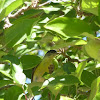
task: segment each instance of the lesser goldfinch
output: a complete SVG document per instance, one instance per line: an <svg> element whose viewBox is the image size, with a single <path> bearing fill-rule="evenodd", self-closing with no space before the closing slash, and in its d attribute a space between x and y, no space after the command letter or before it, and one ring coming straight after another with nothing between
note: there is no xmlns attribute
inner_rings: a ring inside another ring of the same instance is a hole
<svg viewBox="0 0 100 100"><path fill-rule="evenodd" d="M49 51L48 51L39 65L33 69L32 77L31 81L34 82L43 82L44 80L44 78L42 77L45 72L49 73L49 69L47 68L51 65L49 64L53 64L52 63L53 58L57 55L57 52L55 50L51 50Z"/></svg>

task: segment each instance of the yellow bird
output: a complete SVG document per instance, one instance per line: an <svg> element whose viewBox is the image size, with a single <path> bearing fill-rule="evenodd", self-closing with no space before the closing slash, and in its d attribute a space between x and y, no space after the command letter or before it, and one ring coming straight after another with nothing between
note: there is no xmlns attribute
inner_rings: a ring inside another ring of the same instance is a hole
<svg viewBox="0 0 100 100"><path fill-rule="evenodd" d="M31 78L32 82L43 82L44 80L45 79L41 76L43 76L45 72L49 73L49 69L48 68L52 63L53 58L57 55L57 52L55 50L51 50L47 52L42 61L38 66L33 69L32 76L32 80Z"/></svg>

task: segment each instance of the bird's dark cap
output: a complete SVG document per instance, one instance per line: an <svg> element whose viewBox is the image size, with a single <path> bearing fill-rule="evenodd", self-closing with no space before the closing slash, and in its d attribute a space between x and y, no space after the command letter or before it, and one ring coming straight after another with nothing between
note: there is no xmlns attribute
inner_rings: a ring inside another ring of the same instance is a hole
<svg viewBox="0 0 100 100"><path fill-rule="evenodd" d="M46 53L57 53L57 51L55 50L50 50Z"/></svg>

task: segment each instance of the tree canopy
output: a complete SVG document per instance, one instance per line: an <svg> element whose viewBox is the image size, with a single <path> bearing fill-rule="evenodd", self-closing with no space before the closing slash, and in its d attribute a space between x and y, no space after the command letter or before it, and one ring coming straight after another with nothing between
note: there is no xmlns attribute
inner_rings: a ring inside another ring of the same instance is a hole
<svg viewBox="0 0 100 100"><path fill-rule="evenodd" d="M41 100L100 100L100 41L100 0L38 0L0 0L0 100L33 100L38 94ZM43 76L45 80L44 82L31 82L32 70L34 68L42 61L43 57L48 50L55 50L60 53L53 59L52 64L52 73L45 73Z"/></svg>

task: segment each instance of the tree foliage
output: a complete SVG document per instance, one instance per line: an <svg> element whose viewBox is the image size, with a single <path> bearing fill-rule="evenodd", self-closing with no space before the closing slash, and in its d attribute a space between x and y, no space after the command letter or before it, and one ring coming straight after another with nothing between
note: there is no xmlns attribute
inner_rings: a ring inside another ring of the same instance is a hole
<svg viewBox="0 0 100 100"><path fill-rule="evenodd" d="M39 1L35 0L0 0L0 100L31 100L37 96L35 95L41 95L40 99L43 100L100 100L100 42L100 37L99 39L100 33L100 1L98 0L43 0ZM61 53L53 59L53 73L47 73L43 76L46 80L43 82L34 82L30 83L31 81L32 69L38 65L41 61L44 55L48 50L55 50Z"/></svg>

